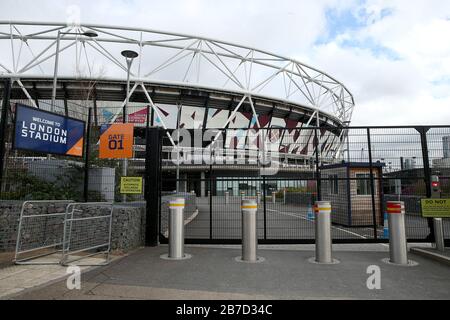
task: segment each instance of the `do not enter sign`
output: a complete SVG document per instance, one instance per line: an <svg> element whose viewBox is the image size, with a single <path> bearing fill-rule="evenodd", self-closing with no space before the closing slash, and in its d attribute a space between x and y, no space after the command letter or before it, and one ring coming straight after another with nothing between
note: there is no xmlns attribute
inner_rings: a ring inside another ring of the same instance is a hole
<svg viewBox="0 0 450 320"><path fill-rule="evenodd" d="M423 217L434 218L446 218L450 217L450 199L423 199L421 200L422 210L422 215Z"/></svg>

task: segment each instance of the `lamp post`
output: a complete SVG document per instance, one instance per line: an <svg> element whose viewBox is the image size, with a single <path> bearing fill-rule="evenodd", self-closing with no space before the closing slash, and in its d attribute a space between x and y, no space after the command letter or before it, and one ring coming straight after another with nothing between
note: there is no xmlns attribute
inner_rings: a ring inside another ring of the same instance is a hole
<svg viewBox="0 0 450 320"><path fill-rule="evenodd" d="M94 38L98 36L98 34L94 32L90 31L85 32L81 33L73 32L64 32L58 31L56 42L55 64L54 69L54 75L52 93L52 99L51 110L53 113L55 109L56 97L56 90L58 73L59 61L59 57L60 45L61 35L80 35L85 36L90 38Z"/></svg>
<svg viewBox="0 0 450 320"><path fill-rule="evenodd" d="M130 83L130 72L133 61L137 56L138 58L138 53L134 51L130 50L125 50L121 52L122 56L125 57L127 65L127 80L126 97L125 104L123 108L123 123L128 123L128 105L129 101ZM127 176L128 166L128 159L124 159L123 163L123 167L122 176L125 177ZM126 194L122 194L122 201L126 203Z"/></svg>

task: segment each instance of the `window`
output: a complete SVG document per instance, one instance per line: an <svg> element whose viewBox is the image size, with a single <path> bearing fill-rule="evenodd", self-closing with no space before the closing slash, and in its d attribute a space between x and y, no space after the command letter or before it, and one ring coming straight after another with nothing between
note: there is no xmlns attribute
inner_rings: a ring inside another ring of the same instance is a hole
<svg viewBox="0 0 450 320"><path fill-rule="evenodd" d="M339 180L338 179L338 175L329 175L330 195L331 194L337 195L339 192L338 184Z"/></svg>
<svg viewBox="0 0 450 320"><path fill-rule="evenodd" d="M356 174L357 182L357 195L369 195L371 194L370 179L370 174Z"/></svg>

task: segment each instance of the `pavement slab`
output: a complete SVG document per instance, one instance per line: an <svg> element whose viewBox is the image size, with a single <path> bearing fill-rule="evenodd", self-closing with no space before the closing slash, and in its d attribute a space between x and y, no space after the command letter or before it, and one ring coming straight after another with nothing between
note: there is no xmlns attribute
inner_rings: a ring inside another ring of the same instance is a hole
<svg viewBox="0 0 450 320"><path fill-rule="evenodd" d="M450 268L441 264L410 253L408 257L420 264L414 267L404 267L385 264L381 260L388 257L388 252L369 250L362 251L350 250L334 251L334 258L339 259L340 263L336 265L321 265L309 263L308 259L315 255L312 250L284 249L260 249L258 254L266 259L263 263L253 264L235 262L235 257L240 256L240 247L186 246L186 252L193 255L192 260L170 261L160 259L160 255L167 252L167 245L154 248L143 248L105 267L99 267L82 275L82 290L68 290L64 281L26 291L11 297L15 299L173 299L192 300L217 299L221 300L308 299L447 299L450 295ZM368 277L367 268L373 264L381 269L381 290L369 290L366 284Z"/></svg>

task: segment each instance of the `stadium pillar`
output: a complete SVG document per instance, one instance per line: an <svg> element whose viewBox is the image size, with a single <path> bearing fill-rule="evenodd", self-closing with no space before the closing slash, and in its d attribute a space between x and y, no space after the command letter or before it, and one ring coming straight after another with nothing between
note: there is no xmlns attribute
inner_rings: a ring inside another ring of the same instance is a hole
<svg viewBox="0 0 450 320"><path fill-rule="evenodd" d="M7 111L10 103L11 87L11 79L5 78L3 81L3 91L1 116L0 125L0 192L2 191L3 181L3 173L5 153L5 145L6 141L5 140L6 136L7 124Z"/></svg>
<svg viewBox="0 0 450 320"><path fill-rule="evenodd" d="M145 245L153 247L158 246L159 228L160 200L161 174L161 156L162 148L161 129L158 127L147 127L146 134L145 182L146 217L145 236Z"/></svg>

